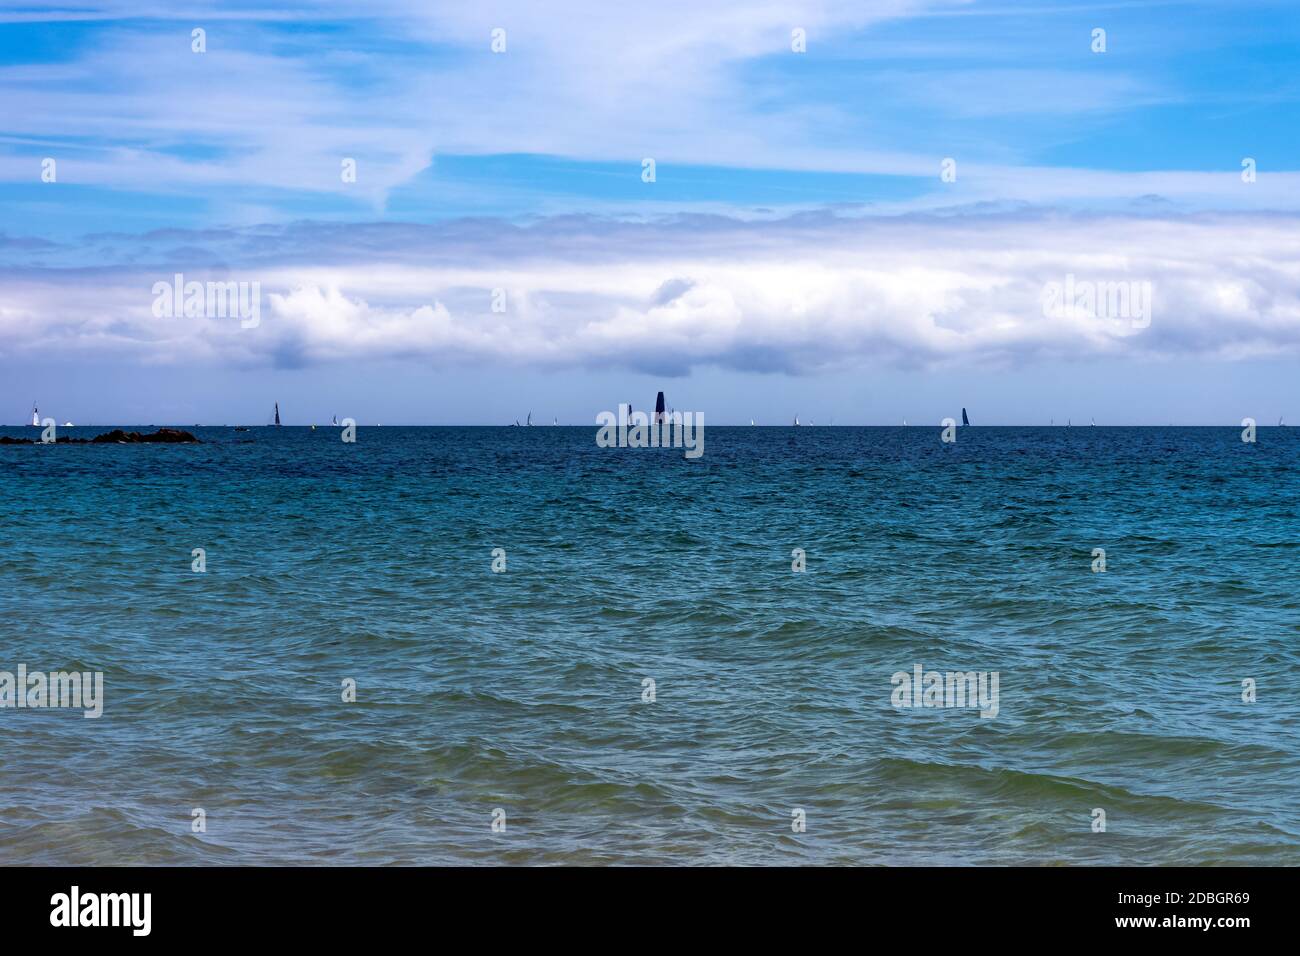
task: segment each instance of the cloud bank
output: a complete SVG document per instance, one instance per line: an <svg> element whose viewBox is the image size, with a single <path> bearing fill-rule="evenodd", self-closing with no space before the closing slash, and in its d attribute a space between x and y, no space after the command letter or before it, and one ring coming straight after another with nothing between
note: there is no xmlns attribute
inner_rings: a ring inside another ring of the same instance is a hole
<svg viewBox="0 0 1300 956"><path fill-rule="evenodd" d="M849 218L820 212L760 223L719 217L683 217L639 223L576 217L540 220L526 227L482 219L427 226L396 224L314 224L89 238L76 257L93 250L99 268L61 267L57 246L0 240L0 355L6 360L58 355L154 363L212 362L243 367L293 367L402 358L436 367L477 363L543 369L614 367L671 376L702 366L807 374L875 365L939 368L952 363L1020 366L1043 360L1114 357L1243 359L1300 352L1300 216L1245 213L1183 217L998 214L949 217ZM180 271L187 280L260 282L261 323L247 330L230 317L156 318L151 288ZM1076 283L1150 283L1149 325L1118 314L1044 314L1044 289L1069 277Z"/></svg>

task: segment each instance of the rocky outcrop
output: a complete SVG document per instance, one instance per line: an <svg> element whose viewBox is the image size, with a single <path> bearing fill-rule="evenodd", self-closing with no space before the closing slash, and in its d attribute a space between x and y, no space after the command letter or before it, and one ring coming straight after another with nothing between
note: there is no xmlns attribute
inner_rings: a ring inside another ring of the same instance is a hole
<svg viewBox="0 0 1300 956"><path fill-rule="evenodd" d="M106 444L110 443L123 444L152 443L200 443L196 436L187 431L168 428L161 428L153 433L126 432L120 429L115 429L88 439L57 435L55 444ZM0 445L29 444L39 444L41 440L30 438L15 438L8 436L0 436Z"/></svg>
<svg viewBox="0 0 1300 956"><path fill-rule="evenodd" d="M144 434L137 432L125 432L120 429L115 429L109 432L101 434L90 440L93 443L198 443L198 439L191 433L183 430L167 428L161 428L150 434Z"/></svg>

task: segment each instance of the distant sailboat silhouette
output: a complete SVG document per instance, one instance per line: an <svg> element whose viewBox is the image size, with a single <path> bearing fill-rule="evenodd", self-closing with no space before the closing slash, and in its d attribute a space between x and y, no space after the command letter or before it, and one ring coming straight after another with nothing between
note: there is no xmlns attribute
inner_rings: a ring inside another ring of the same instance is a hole
<svg viewBox="0 0 1300 956"><path fill-rule="evenodd" d="M530 427L532 426L531 417L531 410L527 415L526 423L525 424Z"/></svg>
<svg viewBox="0 0 1300 956"><path fill-rule="evenodd" d="M652 420L652 424L660 424L667 420L665 409L665 399L663 391L658 391L655 406L654 416Z"/></svg>
<svg viewBox="0 0 1300 956"><path fill-rule="evenodd" d="M797 427L798 426L800 425L799 419L797 415L798 414L796 414L793 425Z"/></svg>
<svg viewBox="0 0 1300 956"><path fill-rule="evenodd" d="M1095 427L1095 418L1091 418L1090 421L1090 427Z"/></svg>
<svg viewBox="0 0 1300 956"><path fill-rule="evenodd" d="M967 414L966 408L964 406L962 409L962 426L969 426L970 423Z"/></svg>
<svg viewBox="0 0 1300 956"><path fill-rule="evenodd" d="M37 405L34 401L33 405L31 427L40 427L40 420Z"/></svg>
<svg viewBox="0 0 1300 956"><path fill-rule="evenodd" d="M558 417L556 416L553 421L553 426L558 426Z"/></svg>
<svg viewBox="0 0 1300 956"><path fill-rule="evenodd" d="M331 422L331 426L338 426L338 421L336 415L332 415Z"/></svg>
<svg viewBox="0 0 1300 956"><path fill-rule="evenodd" d="M275 404L274 415L274 425L277 427L281 426L281 422L280 415L278 407L278 400Z"/></svg>

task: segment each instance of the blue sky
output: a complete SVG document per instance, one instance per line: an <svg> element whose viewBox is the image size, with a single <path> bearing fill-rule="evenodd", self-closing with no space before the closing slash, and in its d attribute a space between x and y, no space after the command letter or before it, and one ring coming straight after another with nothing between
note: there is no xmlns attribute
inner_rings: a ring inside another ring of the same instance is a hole
<svg viewBox="0 0 1300 956"><path fill-rule="evenodd" d="M976 403L987 423L1072 418L1125 423L1300 420L1294 381L1300 334L1300 276L1293 264L1300 203L1300 21L1290 3L1158 3L935 2L813 3L372 3L360 17L333 3L158 5L92 1L73 8L0 2L0 421L20 421L34 397L62 421L257 421L273 399L311 421L349 413L363 421L496 423L527 413L584 423L615 402L662 386L721 421L832 417L839 423L928 422ZM255 329L224 317L158 318L150 289L180 270L188 279L259 282L263 309ZM1039 302L1044 285L1070 277L1151 285L1150 323L1046 316ZM192 29L206 30L206 53L191 51ZM791 50L795 28L806 32L806 53ZM340 177L343 160L356 160L356 182ZM44 159L56 161L55 182L41 181ZM655 160L655 181L642 181L643 159ZM505 30L505 52L490 49L496 28ZM946 158L955 160L955 182L939 175Z"/></svg>

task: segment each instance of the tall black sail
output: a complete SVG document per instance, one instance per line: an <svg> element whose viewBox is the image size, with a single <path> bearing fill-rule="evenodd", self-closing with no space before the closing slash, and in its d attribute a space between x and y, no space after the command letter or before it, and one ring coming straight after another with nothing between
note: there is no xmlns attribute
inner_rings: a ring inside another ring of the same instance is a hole
<svg viewBox="0 0 1300 956"><path fill-rule="evenodd" d="M666 419L665 408L665 398L663 390L657 393L654 416L653 420L655 424L663 423Z"/></svg>
<svg viewBox="0 0 1300 956"><path fill-rule="evenodd" d="M275 426L280 426L281 422L278 407L278 402L275 403L274 422Z"/></svg>
<svg viewBox="0 0 1300 956"><path fill-rule="evenodd" d="M967 414L966 410L963 406L962 413L962 422L963 426L968 426L970 423Z"/></svg>

